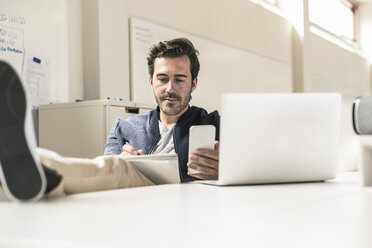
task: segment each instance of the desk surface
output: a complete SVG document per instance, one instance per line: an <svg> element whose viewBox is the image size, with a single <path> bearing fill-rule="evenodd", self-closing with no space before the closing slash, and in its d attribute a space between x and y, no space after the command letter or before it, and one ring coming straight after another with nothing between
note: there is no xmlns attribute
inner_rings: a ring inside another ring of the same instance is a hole
<svg viewBox="0 0 372 248"><path fill-rule="evenodd" d="M334 180L323 183L310 183L221 187L197 184L166 185L73 195L64 198L42 201L30 204L18 204L8 201L1 192L0 199L0 247L212 247L306 247L372 247L372 187L366 188L360 186L358 173L345 173Z"/></svg>

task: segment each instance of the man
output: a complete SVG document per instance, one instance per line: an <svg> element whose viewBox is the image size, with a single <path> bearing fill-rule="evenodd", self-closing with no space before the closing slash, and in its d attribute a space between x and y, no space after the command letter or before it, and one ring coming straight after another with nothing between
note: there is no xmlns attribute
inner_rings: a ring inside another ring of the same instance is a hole
<svg viewBox="0 0 372 248"><path fill-rule="evenodd" d="M105 154L112 154L135 155L165 153L177 153L179 158L180 178L183 183L197 179L218 179L219 142L215 142L215 150L201 149L191 156L188 163L188 148L189 128L193 125L205 125L210 124L216 126L216 139L219 140L219 114L215 111L209 114L204 109L189 105L192 92L197 88L199 68L198 52L187 38L181 38L158 43L151 47L147 60L149 73L149 83L152 88L158 107L147 114L134 116L124 119L119 118L110 133L105 149ZM196 169L200 173L192 174L188 173L188 168Z"/></svg>
<svg viewBox="0 0 372 248"><path fill-rule="evenodd" d="M20 79L12 67L5 62L0 61L0 177L1 185L10 199L17 201L36 201L45 195L52 196L60 196L69 194L112 189L153 185L153 183L126 161L125 157L116 155L136 154L165 153L176 152L179 158L180 176L183 182L199 179L218 179L218 161L219 153L218 142L215 143L215 150L201 149L191 156L191 162L188 163L188 141L189 127L195 125L212 124L216 126L218 140L219 116L217 112L209 114L203 109L189 106L191 95L198 83L197 78L199 67L197 52L190 41L186 39L177 39L155 45L151 50L148 58L150 77L150 83L159 106L154 110L145 115L132 116L126 119L119 119L109 135L105 150L105 155L92 159L70 158L62 157L49 151L36 150L36 145L27 98L27 87ZM187 167L199 170L197 174L187 174Z"/></svg>

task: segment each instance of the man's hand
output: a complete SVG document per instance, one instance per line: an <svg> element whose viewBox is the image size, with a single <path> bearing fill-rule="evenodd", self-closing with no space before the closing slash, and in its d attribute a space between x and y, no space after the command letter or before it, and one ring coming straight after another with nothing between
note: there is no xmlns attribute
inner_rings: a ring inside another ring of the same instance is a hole
<svg viewBox="0 0 372 248"><path fill-rule="evenodd" d="M144 151L142 149L138 150L137 150L132 146L127 143L124 145L123 145L122 149L123 149L122 153L119 155L144 155Z"/></svg>
<svg viewBox="0 0 372 248"><path fill-rule="evenodd" d="M195 177L200 179L211 180L217 180L218 178L219 153L219 142L215 140L215 148L214 150L206 149L197 149L196 153L191 154L189 158L189 162L187 164L188 167L192 169L199 171L199 173L193 174L188 173L189 176Z"/></svg>

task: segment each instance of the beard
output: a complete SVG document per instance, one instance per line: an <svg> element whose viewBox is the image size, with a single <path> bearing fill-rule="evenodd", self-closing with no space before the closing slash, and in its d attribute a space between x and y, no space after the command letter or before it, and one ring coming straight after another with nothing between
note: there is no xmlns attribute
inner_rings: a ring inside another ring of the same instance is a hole
<svg viewBox="0 0 372 248"><path fill-rule="evenodd" d="M179 96L173 93L168 93L164 94L159 97L155 96L156 101L160 108L162 112L169 116L173 116L178 114L187 107L192 97L191 94L191 88L190 91L188 95L183 99ZM176 99L176 103L166 103L164 102L166 98L171 98Z"/></svg>

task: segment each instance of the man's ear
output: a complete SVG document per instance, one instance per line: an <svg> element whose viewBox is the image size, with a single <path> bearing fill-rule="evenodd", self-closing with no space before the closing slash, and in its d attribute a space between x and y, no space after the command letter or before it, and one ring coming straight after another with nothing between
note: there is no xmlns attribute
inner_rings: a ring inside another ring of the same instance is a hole
<svg viewBox="0 0 372 248"><path fill-rule="evenodd" d="M149 76L149 83L151 87L153 84L152 80L152 76Z"/></svg>
<svg viewBox="0 0 372 248"><path fill-rule="evenodd" d="M198 82L198 78L194 78L194 80L192 82L192 92L196 89Z"/></svg>

